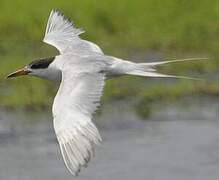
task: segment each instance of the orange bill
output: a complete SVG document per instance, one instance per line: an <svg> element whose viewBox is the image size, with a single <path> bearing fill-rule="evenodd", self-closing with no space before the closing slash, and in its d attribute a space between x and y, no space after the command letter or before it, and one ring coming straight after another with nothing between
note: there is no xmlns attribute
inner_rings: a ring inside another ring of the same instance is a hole
<svg viewBox="0 0 219 180"><path fill-rule="evenodd" d="M11 78L21 76L26 75L30 73L30 71L24 68L20 69L8 75L7 78Z"/></svg>

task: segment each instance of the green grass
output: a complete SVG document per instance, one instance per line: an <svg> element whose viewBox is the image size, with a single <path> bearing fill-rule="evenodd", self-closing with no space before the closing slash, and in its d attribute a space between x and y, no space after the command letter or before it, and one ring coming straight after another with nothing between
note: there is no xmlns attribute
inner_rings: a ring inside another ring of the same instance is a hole
<svg viewBox="0 0 219 180"><path fill-rule="evenodd" d="M76 0L60 1L56 0L40 1L16 0L12 1L5 0L1 0L0 12L1 12L0 20L1 24L0 29L0 99L2 107L8 107L12 108L16 107L41 109L51 104L57 88L50 83L34 78L23 78L7 81L3 78L12 71L23 66L36 58L51 56L58 53L54 48L42 43L46 22L49 14L52 9L59 9L74 21L78 27L83 27L87 32L81 37L95 42L102 47L105 53L138 62L147 62L151 54L159 59L169 59L189 57L209 57L211 60L205 62L187 63L177 64L165 66L161 71L167 73L186 75L186 74L195 75L210 79L218 74L219 62L217 59L219 56L219 1L214 0L210 1L204 0L200 1L194 0L169 0L165 1L151 0L122 0L118 1L112 0L103 1L99 0ZM148 79L127 77L108 81L103 99L105 101L134 98L138 100L136 107L145 107L157 100L172 100L177 99L186 95L196 94L201 95L218 95L219 91L219 82L211 80L211 82L177 81L173 83L161 80L148 81Z"/></svg>

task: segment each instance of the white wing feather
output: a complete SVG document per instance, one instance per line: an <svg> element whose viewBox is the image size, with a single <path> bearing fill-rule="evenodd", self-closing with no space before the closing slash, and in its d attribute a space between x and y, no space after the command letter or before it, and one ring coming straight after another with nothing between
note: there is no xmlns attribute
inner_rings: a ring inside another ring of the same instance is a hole
<svg viewBox="0 0 219 180"><path fill-rule="evenodd" d="M102 140L97 129L90 119L92 119L92 115L96 110L100 100L102 93L104 85L104 74L96 72L86 72L82 70L78 67L73 67L80 70L80 72L74 72L72 68L71 69L68 64L65 69L62 69L62 81L59 89L54 101L53 107L54 125L55 130L57 137L66 166L73 175L77 175L81 168L87 165L94 152L94 145L99 143Z"/></svg>
<svg viewBox="0 0 219 180"><path fill-rule="evenodd" d="M90 52L103 53L101 49L95 44L91 42L80 39L79 35L85 32L85 31L79 28L76 28L74 24L61 13L60 12L56 10L52 10L49 17L47 24L45 35L43 41L49 44L54 46L59 50L61 54L73 52L76 53L86 53Z"/></svg>

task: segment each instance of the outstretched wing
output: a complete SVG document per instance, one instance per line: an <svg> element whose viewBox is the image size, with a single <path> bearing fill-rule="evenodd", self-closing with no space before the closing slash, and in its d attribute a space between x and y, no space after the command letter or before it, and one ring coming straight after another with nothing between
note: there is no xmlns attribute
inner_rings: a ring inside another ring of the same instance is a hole
<svg viewBox="0 0 219 180"><path fill-rule="evenodd" d="M75 27L74 23L67 19L63 14L56 10L52 10L49 17L47 24L45 35L43 41L49 44L54 46L59 50L61 54L72 52L77 53L83 53L94 52L101 53L102 55L102 50L95 44L91 42L80 39L79 35L85 32L84 31L84 30Z"/></svg>
<svg viewBox="0 0 219 180"><path fill-rule="evenodd" d="M94 152L94 146L100 142L101 138L97 129L91 120L92 119L92 115L96 110L100 100L102 93L104 85L104 74L96 72L84 72L82 71L75 73L72 68L68 68L66 65L67 69L62 69L62 81L59 88L58 92L54 100L53 109L54 122L54 126L57 137L61 150L62 155L65 163L68 169L73 175L77 175L81 168L87 165ZM79 69L77 66L73 68Z"/></svg>

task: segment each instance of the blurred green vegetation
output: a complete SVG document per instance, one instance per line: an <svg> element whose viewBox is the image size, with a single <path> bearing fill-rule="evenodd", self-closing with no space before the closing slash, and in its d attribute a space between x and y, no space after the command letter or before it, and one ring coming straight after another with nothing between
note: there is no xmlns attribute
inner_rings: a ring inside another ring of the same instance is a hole
<svg viewBox="0 0 219 180"><path fill-rule="evenodd" d="M171 74L190 75L202 77L207 80L203 82L199 82L180 80L175 80L171 81L162 79L152 80L145 78L125 77L113 80L109 80L105 89L104 101L108 101L116 99L137 99L136 107L143 114L147 114L144 109L157 100L172 100L177 99L186 95L219 95L219 84L217 80L219 62L217 59L219 55L219 1L213 0L209 1L205 0L168 0L164 1L154 0L122 0L118 1L112 0L69 0L65 1L53 0L42 1L16 0L0 0L0 37L1 41L0 46L0 98L1 106L11 108L18 107L34 109L41 109L51 104L57 89L52 83L35 78L29 77L25 77L7 81L4 78L7 74L23 66L36 58L52 56L58 53L56 49L43 43L42 40L48 16L52 9L58 9L73 20L78 27L83 27L87 32L81 36L98 44L104 51L107 54L138 62L142 62L189 57L209 57L210 61L189 63L179 63L165 66L160 71Z"/></svg>

